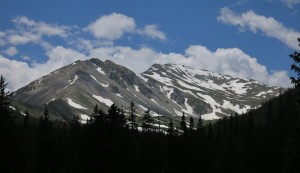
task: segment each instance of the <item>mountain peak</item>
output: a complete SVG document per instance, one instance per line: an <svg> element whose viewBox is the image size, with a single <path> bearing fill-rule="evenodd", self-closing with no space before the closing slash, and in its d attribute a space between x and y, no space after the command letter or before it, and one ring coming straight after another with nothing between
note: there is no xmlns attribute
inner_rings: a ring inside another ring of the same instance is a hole
<svg viewBox="0 0 300 173"><path fill-rule="evenodd" d="M77 61L70 65L57 70L41 78L18 90L13 99L20 104L25 104L28 106L41 107L47 103L49 110L56 116L60 116L69 121L75 116L86 117L91 114L93 107L97 104L99 108L106 110L113 102L127 110L132 99L136 103L137 109L137 114L142 115L144 111L148 109L155 110L162 116L167 116L179 119L183 111L188 116L202 116L202 118L208 120L217 119L224 116L229 116L234 112L242 113L261 104L262 100L272 98L279 94L280 88L270 87L253 80L246 80L192 68L187 66L176 64L154 64L145 72L137 75L133 71L110 60L102 61L96 58L85 61Z"/></svg>

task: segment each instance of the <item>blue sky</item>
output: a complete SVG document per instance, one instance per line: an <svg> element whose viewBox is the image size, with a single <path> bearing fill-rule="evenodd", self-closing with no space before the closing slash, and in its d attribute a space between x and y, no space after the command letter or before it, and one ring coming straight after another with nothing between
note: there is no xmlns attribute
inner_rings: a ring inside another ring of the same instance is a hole
<svg viewBox="0 0 300 173"><path fill-rule="evenodd" d="M133 70L138 73L145 71L154 63L177 63L243 78L250 78L258 80L269 85L291 87L289 82L291 59L287 56L295 50L299 50L297 39L300 35L300 0L241 0L237 1L207 0L191 0L187 1L175 0L170 1L162 0L143 1L139 0L120 1L116 0L104 1L100 0L78 1L80 0L46 1L30 0L24 1L18 0L2 0L0 8L0 72L8 81L10 90L15 90L44 75L56 69L69 64L77 60L84 60L95 57L102 60L110 59Z"/></svg>

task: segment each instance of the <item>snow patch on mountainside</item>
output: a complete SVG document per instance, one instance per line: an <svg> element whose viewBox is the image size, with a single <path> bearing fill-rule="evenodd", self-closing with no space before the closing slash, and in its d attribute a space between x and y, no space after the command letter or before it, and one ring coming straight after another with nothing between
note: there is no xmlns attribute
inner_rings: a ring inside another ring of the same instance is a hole
<svg viewBox="0 0 300 173"><path fill-rule="evenodd" d="M236 79L238 80L234 80L229 82L229 86L228 87L236 93L239 94L243 94L247 93L247 89L249 88L245 87L245 83L241 83L237 81L240 81L240 79Z"/></svg>
<svg viewBox="0 0 300 173"><path fill-rule="evenodd" d="M70 83L61 90L64 90L75 83L76 80L78 80L78 76L76 74L73 80L69 80L68 82Z"/></svg>
<svg viewBox="0 0 300 173"><path fill-rule="evenodd" d="M144 81L144 82L148 82L148 79L144 77L140 74L138 74L136 75Z"/></svg>
<svg viewBox="0 0 300 173"><path fill-rule="evenodd" d="M193 115L193 108L187 103L188 99L186 97L185 99L185 103L184 103L186 108L185 113L192 115Z"/></svg>
<svg viewBox="0 0 300 173"><path fill-rule="evenodd" d="M69 105L73 107L78 109L82 109L86 110L87 108L84 107L79 104L75 103L72 99L68 98L66 98Z"/></svg>
<svg viewBox="0 0 300 173"><path fill-rule="evenodd" d="M76 74L72 82L70 79L69 81L70 82L69 85L73 85L74 84L77 79L78 81L78 76Z"/></svg>
<svg viewBox="0 0 300 173"><path fill-rule="evenodd" d="M172 82L172 80L168 78L160 76L158 73L152 72L152 75L147 74L143 74L150 77L158 81L167 85L173 85Z"/></svg>
<svg viewBox="0 0 300 173"><path fill-rule="evenodd" d="M106 75L104 71L99 67L98 66L96 70L100 73L104 75Z"/></svg>
<svg viewBox="0 0 300 173"><path fill-rule="evenodd" d="M144 105L139 105L139 107L140 107L145 111L147 111L149 109L143 106Z"/></svg>
<svg viewBox="0 0 300 173"><path fill-rule="evenodd" d="M199 91L204 91L200 89L200 88L189 85L181 81L177 81L178 84L188 89Z"/></svg>
<svg viewBox="0 0 300 173"><path fill-rule="evenodd" d="M121 97L119 98L124 98L121 94L117 93L116 96Z"/></svg>
<svg viewBox="0 0 300 173"><path fill-rule="evenodd" d="M100 96L94 95L93 96L93 97L102 103L103 103L110 107L114 102L113 103L110 99L106 99Z"/></svg>
<svg viewBox="0 0 300 173"><path fill-rule="evenodd" d="M251 107L248 105L247 105L242 108L241 109L239 105L233 105L230 101L224 100L223 99L223 103L221 107L225 109L230 109L240 114L247 112Z"/></svg>
<svg viewBox="0 0 300 173"><path fill-rule="evenodd" d="M134 85L135 90L138 92L140 92L139 87L136 85Z"/></svg>
<svg viewBox="0 0 300 173"><path fill-rule="evenodd" d="M104 87L108 87L109 85L110 84L105 84L100 82L92 75L89 76L94 79L97 83Z"/></svg>

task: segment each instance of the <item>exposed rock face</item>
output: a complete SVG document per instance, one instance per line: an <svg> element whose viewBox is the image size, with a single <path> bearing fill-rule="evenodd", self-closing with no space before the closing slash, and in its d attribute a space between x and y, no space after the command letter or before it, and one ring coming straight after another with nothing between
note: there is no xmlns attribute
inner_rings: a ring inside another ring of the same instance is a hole
<svg viewBox="0 0 300 173"><path fill-rule="evenodd" d="M142 74L137 74L123 66L116 64L109 60L103 62L98 59L92 59L85 61L77 61L72 64L57 70L39 79L16 91L13 99L20 104L25 104L32 107L41 107L48 105L49 111L58 116L70 121L75 115L84 117L91 114L96 103L100 109L106 110L113 102L127 110L132 99L137 105L137 114L142 115L146 109L150 109L156 112L163 116L178 117L184 112L189 116L202 116L203 119L216 119L220 117L227 116L234 112L241 113L258 106L265 100L278 95L281 88L267 86L255 80L241 79L235 78L230 76L213 73L203 70L199 70L181 65L167 64L163 65L155 64Z"/></svg>

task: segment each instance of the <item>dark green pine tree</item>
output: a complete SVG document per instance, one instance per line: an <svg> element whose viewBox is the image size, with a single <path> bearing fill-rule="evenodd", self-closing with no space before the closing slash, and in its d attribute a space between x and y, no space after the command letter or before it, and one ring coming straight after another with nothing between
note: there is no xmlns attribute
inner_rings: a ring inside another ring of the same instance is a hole
<svg viewBox="0 0 300 173"><path fill-rule="evenodd" d="M144 132L150 132L152 130L153 126L154 119L152 118L150 113L150 109L149 109L145 111L143 119L142 126Z"/></svg>
<svg viewBox="0 0 300 173"><path fill-rule="evenodd" d="M107 120L110 125L115 126L118 124L118 116L119 118L118 112L118 108L114 102L110 107L108 111Z"/></svg>
<svg viewBox="0 0 300 173"><path fill-rule="evenodd" d="M204 135L205 132L203 122L201 116L201 114L198 119L197 126L196 128L197 134L202 135L200 136Z"/></svg>
<svg viewBox="0 0 300 173"><path fill-rule="evenodd" d="M99 109L98 108L97 103L94 108L94 110L93 114L96 114L94 115L98 114Z"/></svg>
<svg viewBox="0 0 300 173"><path fill-rule="evenodd" d="M135 112L136 108L134 103L133 100L132 100L130 104L130 111L131 113L128 119L129 123L128 121L129 126L132 130L136 130L137 128L136 117Z"/></svg>
<svg viewBox="0 0 300 173"><path fill-rule="evenodd" d="M187 132L187 128L185 120L185 113L183 112L180 124L180 128L185 134Z"/></svg>
<svg viewBox="0 0 300 173"><path fill-rule="evenodd" d="M121 127L125 127L126 123L126 118L124 113L124 109L122 108L118 110L120 111L119 115L119 119Z"/></svg>
<svg viewBox="0 0 300 173"><path fill-rule="evenodd" d="M192 116L190 118L190 123L189 121L190 125L189 126L190 130L193 130L195 125L194 124L194 120Z"/></svg>
<svg viewBox="0 0 300 173"><path fill-rule="evenodd" d="M4 78L1 74L0 81L0 113L2 117L0 118L7 119L8 119L9 110L10 98L9 99L10 92L6 90L7 83L6 83Z"/></svg>
<svg viewBox="0 0 300 173"><path fill-rule="evenodd" d="M168 124L168 130L167 131L168 135L173 136L174 136L175 130L174 129L174 125L172 121L172 119L170 119L170 122Z"/></svg>
<svg viewBox="0 0 300 173"><path fill-rule="evenodd" d="M292 83L296 86L294 87L299 87L300 85L300 52L294 51L294 53L290 54L290 58L292 58L294 62L295 63L291 65L291 70L292 70L296 73L297 77L291 77L290 80L291 78L291 83ZM300 38L298 38L298 42L300 42ZM300 44L299 45L300 47Z"/></svg>
<svg viewBox="0 0 300 173"><path fill-rule="evenodd" d="M1 74L0 81L0 149L1 147L0 156L0 172L14 172L14 163L16 163L16 161L12 158L16 156L17 156L16 149L17 143L15 139L17 139L16 134L16 130L14 122L14 120L10 115L9 105L10 105L9 93L6 88L7 84L4 78Z"/></svg>

